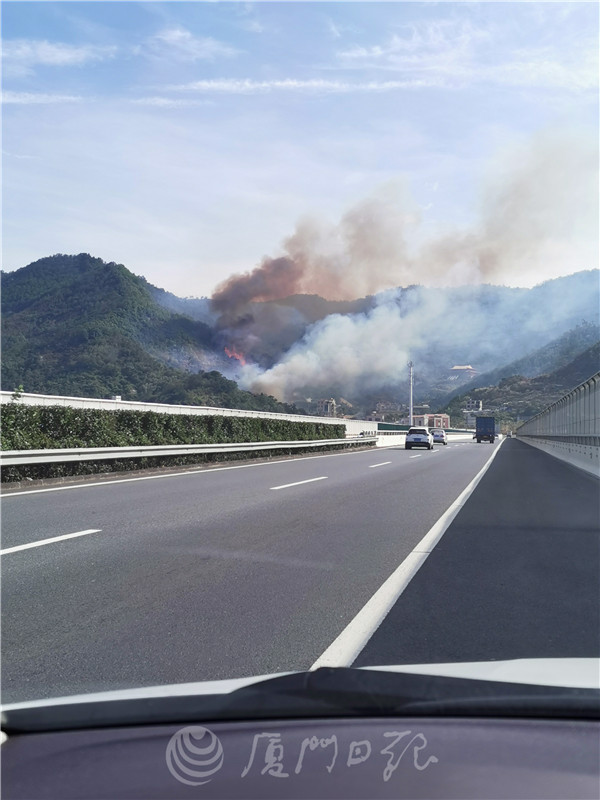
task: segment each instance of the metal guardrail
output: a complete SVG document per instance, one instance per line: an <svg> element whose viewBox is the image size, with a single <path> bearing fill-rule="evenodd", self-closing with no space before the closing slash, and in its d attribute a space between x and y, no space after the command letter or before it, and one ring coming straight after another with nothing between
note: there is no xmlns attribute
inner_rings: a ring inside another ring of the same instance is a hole
<svg viewBox="0 0 600 800"><path fill-rule="evenodd" d="M230 443L195 445L187 444L175 445L92 448L51 449L24 451L4 451L0 453L0 467L31 464L95 461L162 456L175 456L216 453L251 452L265 450L294 449L339 446L376 442L377 436L358 436L345 438L296 441L274 441L246 443Z"/></svg>

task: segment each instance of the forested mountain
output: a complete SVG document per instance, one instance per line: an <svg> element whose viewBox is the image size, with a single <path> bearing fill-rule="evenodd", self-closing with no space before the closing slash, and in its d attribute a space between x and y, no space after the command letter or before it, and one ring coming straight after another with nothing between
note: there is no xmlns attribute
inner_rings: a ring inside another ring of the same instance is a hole
<svg viewBox="0 0 600 800"><path fill-rule="evenodd" d="M228 380L215 370L199 371L199 364L219 363L214 331L206 324L169 311L153 299L153 287L117 263L106 263L87 254L74 255L57 255L42 259L15 272L2 274L2 389L11 390L20 385L30 392L96 397L120 395L125 399L154 400L284 411L292 408L264 395L256 395L240 390L234 381Z"/></svg>
<svg viewBox="0 0 600 800"><path fill-rule="evenodd" d="M554 371L549 377L555 382L557 386L563 387L568 391L594 375L600 370L600 342L596 342L593 346L581 353L569 363Z"/></svg>

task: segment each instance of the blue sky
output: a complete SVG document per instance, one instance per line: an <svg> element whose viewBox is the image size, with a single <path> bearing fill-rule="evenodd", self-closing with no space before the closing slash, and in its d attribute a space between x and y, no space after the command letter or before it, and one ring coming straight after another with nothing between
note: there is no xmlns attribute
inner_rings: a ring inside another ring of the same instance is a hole
<svg viewBox="0 0 600 800"><path fill-rule="evenodd" d="M439 253L439 241L499 234L499 227L524 242L523 228L535 230L541 243L535 253L528 244L502 259L494 282L523 285L597 265L598 4L594 3L447 3L13 2L2 3L3 71L3 266L10 271L49 254L85 252L122 263L155 284L183 296L205 296L232 273L251 269L266 255L276 256L299 220L309 214L336 233L338 222L349 209L394 187L396 212L410 228L408 249ZM420 259L412 282L428 282ZM443 282L438 269L429 282ZM396 282L413 277L404 269Z"/></svg>

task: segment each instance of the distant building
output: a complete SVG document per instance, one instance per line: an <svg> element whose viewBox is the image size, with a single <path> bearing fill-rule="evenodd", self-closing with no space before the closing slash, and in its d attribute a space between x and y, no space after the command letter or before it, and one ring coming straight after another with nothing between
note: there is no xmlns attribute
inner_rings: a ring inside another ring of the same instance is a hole
<svg viewBox="0 0 600 800"><path fill-rule="evenodd" d="M423 424L428 427L433 428L443 428L448 429L450 426L450 417L446 414L425 414L419 417L419 419L423 419ZM415 421L414 424L420 424ZM413 417L414 421L417 418Z"/></svg>
<svg viewBox="0 0 600 800"><path fill-rule="evenodd" d="M377 402L376 408L376 412L380 414L388 412L398 412L402 411L403 407L401 404L394 402L387 401Z"/></svg>
<svg viewBox="0 0 600 800"><path fill-rule="evenodd" d="M476 427L476 416L474 412L468 411L463 411L464 417L464 424L466 429L472 429Z"/></svg>
<svg viewBox="0 0 600 800"><path fill-rule="evenodd" d="M465 398L464 406L463 410L466 412L482 411L482 401L469 398Z"/></svg>
<svg viewBox="0 0 600 800"><path fill-rule="evenodd" d="M333 417L337 417L337 404L334 398L330 398L328 399L321 399L317 401L317 414L321 416Z"/></svg>
<svg viewBox="0 0 600 800"><path fill-rule="evenodd" d="M477 371L470 365L454 365L449 371L449 378L451 381L464 382L473 378L477 375Z"/></svg>
<svg viewBox="0 0 600 800"><path fill-rule="evenodd" d="M450 428L450 417L446 414L420 414L416 415L413 415L413 426L435 428L442 428L446 429ZM400 420L400 424L409 424L408 418Z"/></svg>

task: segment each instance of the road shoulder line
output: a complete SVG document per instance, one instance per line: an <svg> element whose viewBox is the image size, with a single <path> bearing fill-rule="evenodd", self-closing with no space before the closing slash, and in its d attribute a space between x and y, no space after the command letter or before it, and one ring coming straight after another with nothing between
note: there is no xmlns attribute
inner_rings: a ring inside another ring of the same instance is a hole
<svg viewBox="0 0 600 800"><path fill-rule="evenodd" d="M101 529L89 529L73 533L61 535L33 542L15 546L0 550L0 556L24 550L38 547L61 541L62 541L87 535L94 533L101 532Z"/></svg>
<svg viewBox="0 0 600 800"><path fill-rule="evenodd" d="M482 468L456 499L409 554L375 593L333 642L311 666L311 670L323 667L345 667L351 665L373 635L453 521L489 468L504 442L502 439Z"/></svg>
<svg viewBox="0 0 600 800"><path fill-rule="evenodd" d="M284 489L297 486L327 479L328 476L320 476L322 477L317 477L303 480L282 485L275 486L270 488L270 490L277 490Z"/></svg>

